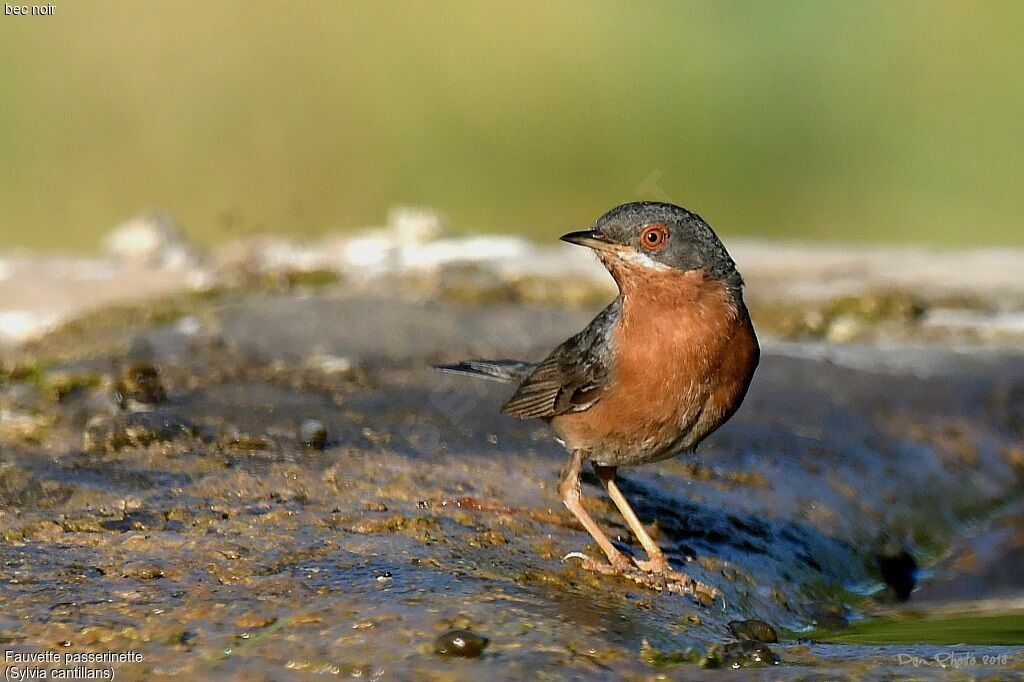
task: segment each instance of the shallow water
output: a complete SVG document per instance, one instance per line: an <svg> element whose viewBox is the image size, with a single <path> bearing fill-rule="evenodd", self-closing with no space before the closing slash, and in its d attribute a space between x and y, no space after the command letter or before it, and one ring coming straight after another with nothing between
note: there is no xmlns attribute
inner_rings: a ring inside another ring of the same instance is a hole
<svg viewBox="0 0 1024 682"><path fill-rule="evenodd" d="M326 292L314 295L235 295L196 301L184 324L82 325L27 348L19 362L42 360L33 372L6 374L0 479L0 634L7 648L141 652L144 661L117 666L118 679L173 677L268 679L324 673L415 679L592 677L642 679L659 674L688 679L720 674L683 661L705 659L709 647L731 641L729 621L759 618L780 630L782 643L768 645L782 662L761 672L770 678L928 676L955 668L979 677L1023 674L1024 540L1018 507L1024 491L1023 357L990 352L974 355L908 347L882 352L867 346L802 346L771 341L746 403L736 417L692 457L625 471L621 486L677 566L726 593L724 602L706 605L623 580L590 574L563 555L595 549L558 502L553 486L565 455L541 425L499 415L508 387L433 373L429 363L471 356L536 358L587 322L593 311L542 307L457 305L384 294ZM119 410L108 396L128 360L159 365L167 401ZM469 629L491 640L478 659L450 659L434 654L434 638L451 629ZM587 506L625 551L637 552L620 517L587 478ZM324 451L301 447L296 430L309 417L322 421L329 435ZM921 582L906 604L894 600L898 584ZM969 615L986 599L984 618Z"/></svg>

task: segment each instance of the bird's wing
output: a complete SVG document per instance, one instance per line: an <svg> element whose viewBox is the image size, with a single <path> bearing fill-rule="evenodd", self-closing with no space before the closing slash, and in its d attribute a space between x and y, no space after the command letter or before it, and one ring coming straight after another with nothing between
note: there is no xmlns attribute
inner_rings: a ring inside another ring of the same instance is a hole
<svg viewBox="0 0 1024 682"><path fill-rule="evenodd" d="M598 401L607 382L610 369L610 337L612 328L619 318L621 307L620 299L616 299L582 331L559 346L533 370L501 410L506 413L524 418L549 418L568 412L586 410Z"/></svg>

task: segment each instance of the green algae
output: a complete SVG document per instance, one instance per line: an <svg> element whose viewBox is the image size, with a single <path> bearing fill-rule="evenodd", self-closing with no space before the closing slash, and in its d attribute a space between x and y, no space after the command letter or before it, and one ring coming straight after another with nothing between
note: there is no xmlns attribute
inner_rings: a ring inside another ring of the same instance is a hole
<svg viewBox="0 0 1024 682"><path fill-rule="evenodd" d="M841 632L830 633L824 632L810 634L811 638L819 642L854 644L906 644L913 643L943 645L965 644L982 645L1024 645L1024 611L1014 613L978 614L961 613L957 614L873 618L857 622Z"/></svg>

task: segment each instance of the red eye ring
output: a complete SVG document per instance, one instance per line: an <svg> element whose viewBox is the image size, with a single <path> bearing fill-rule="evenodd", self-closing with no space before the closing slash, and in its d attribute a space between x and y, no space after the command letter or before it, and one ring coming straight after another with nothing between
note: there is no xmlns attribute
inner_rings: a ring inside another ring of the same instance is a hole
<svg viewBox="0 0 1024 682"><path fill-rule="evenodd" d="M660 249L666 245L669 234L665 225L659 224L653 224L646 227L642 232L640 238L640 242L644 249L651 251L655 251Z"/></svg>

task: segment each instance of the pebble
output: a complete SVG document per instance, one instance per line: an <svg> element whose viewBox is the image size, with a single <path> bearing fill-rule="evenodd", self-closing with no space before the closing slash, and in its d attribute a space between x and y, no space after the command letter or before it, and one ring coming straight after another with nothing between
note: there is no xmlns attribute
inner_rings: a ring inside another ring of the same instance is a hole
<svg viewBox="0 0 1024 682"><path fill-rule="evenodd" d="M434 650L438 655L452 657L476 658L480 656L489 643L489 639L470 631L457 629L447 632L436 639L434 645Z"/></svg>
<svg viewBox="0 0 1024 682"><path fill-rule="evenodd" d="M748 641L766 643L774 643L778 642L778 636L774 627L764 621L755 619L740 621L732 621L728 623L728 628L736 638L742 641Z"/></svg>
<svg viewBox="0 0 1024 682"><path fill-rule="evenodd" d="M136 362L125 368L116 381L114 387L114 400L121 409L127 409L132 406L132 402L148 405L158 404L166 401L166 392L161 382L159 368L151 364L143 362Z"/></svg>
<svg viewBox="0 0 1024 682"><path fill-rule="evenodd" d="M712 645L709 649L707 655L701 665L706 668L734 668L760 667L779 664L780 659L769 647L762 643L751 641L741 641Z"/></svg>
<svg viewBox="0 0 1024 682"><path fill-rule="evenodd" d="M163 568L157 564L146 561L139 561L137 562L128 562L123 568L123 575L126 577L133 577L142 580L151 580L163 578L165 574Z"/></svg>
<svg viewBox="0 0 1024 682"><path fill-rule="evenodd" d="M298 435L299 440L304 446L322 450L327 440L327 431L323 423L315 419L307 419L299 426Z"/></svg>
<svg viewBox="0 0 1024 682"><path fill-rule="evenodd" d="M114 451L131 446L143 447L156 442L168 442L184 437L193 437L196 428L189 422L171 413L153 412L141 412L139 413L123 413L114 417L98 415L90 419L83 432L83 448L88 451L108 450Z"/></svg>

